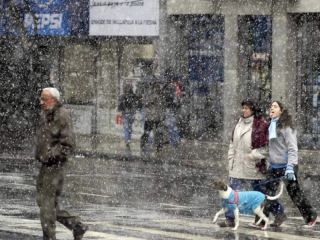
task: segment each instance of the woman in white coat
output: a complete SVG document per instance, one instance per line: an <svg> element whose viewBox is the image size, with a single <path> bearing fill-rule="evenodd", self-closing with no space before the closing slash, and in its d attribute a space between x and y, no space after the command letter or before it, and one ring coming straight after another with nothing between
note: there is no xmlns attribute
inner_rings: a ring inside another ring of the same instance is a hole
<svg viewBox="0 0 320 240"><path fill-rule="evenodd" d="M263 116L260 115L255 103L251 99L247 99L241 102L241 110L242 114L232 133L232 138L230 142L228 153L229 169L229 185L234 190L252 190L264 192L262 181L265 177L266 165L266 161L268 146L268 123ZM232 211L228 211L226 214L226 221L219 223L220 227L234 227L234 216Z"/></svg>

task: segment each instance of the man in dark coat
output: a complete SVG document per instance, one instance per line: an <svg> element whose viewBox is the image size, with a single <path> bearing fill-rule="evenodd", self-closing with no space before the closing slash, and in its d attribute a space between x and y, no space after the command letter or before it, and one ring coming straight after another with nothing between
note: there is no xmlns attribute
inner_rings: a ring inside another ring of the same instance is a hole
<svg viewBox="0 0 320 240"><path fill-rule="evenodd" d="M154 131L154 142L156 154L160 152L163 146L162 126L164 122L165 114L165 106L164 99L161 95L161 88L160 84L155 77L150 81L150 83L143 96L142 103L143 103L144 111L145 116L144 131L141 137L141 151L142 155L145 155L146 147L151 131Z"/></svg>
<svg viewBox="0 0 320 240"><path fill-rule="evenodd" d="M152 130L154 134L154 139L155 151L156 155L159 154L163 146L163 142L162 125L164 124L165 114L165 103L164 98L161 94L161 85L158 77L154 76L155 64L154 61L146 62L143 68L143 81L146 85L142 97L142 104L145 117L144 127L144 131L141 137L140 145L141 149L141 153L142 157L147 157L147 144Z"/></svg>
<svg viewBox="0 0 320 240"><path fill-rule="evenodd" d="M135 114L137 109L138 109L139 101L138 96L134 93L132 84L125 84L124 87L123 93L120 97L119 100L118 111L121 112L123 119L124 138L126 146L126 150L129 155L131 154L130 143L131 141L132 129L135 118Z"/></svg>
<svg viewBox="0 0 320 240"><path fill-rule="evenodd" d="M81 223L80 218L72 215L65 211L59 209L58 199L61 194L63 185L65 164L69 155L73 152L75 146L75 142L70 113L67 109L64 108L60 102L60 92L55 88L44 88L41 93L40 103L42 108L41 117L36 135L35 156L36 160L41 161L41 167L37 181L37 200L40 210L40 217L43 233L43 240L56 240L56 221L58 221L69 229L73 231L74 239L80 240L88 228L85 224Z"/></svg>

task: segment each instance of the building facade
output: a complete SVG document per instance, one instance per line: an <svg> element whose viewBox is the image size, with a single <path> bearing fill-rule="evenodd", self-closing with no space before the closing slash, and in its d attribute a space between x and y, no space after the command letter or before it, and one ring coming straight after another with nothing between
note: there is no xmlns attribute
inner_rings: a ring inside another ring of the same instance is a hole
<svg viewBox="0 0 320 240"><path fill-rule="evenodd" d="M188 38L192 37L187 21L195 21L199 17L204 17L208 19L219 18L217 22L208 24L204 23L207 32L217 28L223 29L223 34L215 30L212 38L213 44L205 44L205 38L199 39L198 43L202 42L202 49L196 53L202 57L212 51L219 52L219 48L223 48L222 54L211 54L219 57L222 61L223 80L211 73L213 81L222 82L222 90L219 96L223 112L223 139L228 139L236 118L239 114L239 104L243 98L252 97L262 102L262 106L266 107L268 102L272 99L284 102L295 116L300 134L299 139L301 145L308 148L319 147L319 129L318 84L317 80L319 65L318 61L319 23L320 2L313 0L299 0L295 1L285 0L263 1L255 0L237 1L233 0L215 1L167 0L167 7L168 20L167 25L167 34L175 34L174 38L165 38L169 41L165 44L172 47L166 54L166 58L176 60L176 65L180 66L180 70L188 75L188 69L190 70L190 44ZM183 48L180 43L185 43ZM182 57L177 59L176 55ZM179 47L175 47L178 43Z"/></svg>
<svg viewBox="0 0 320 240"><path fill-rule="evenodd" d="M258 0L159 0L159 9L158 34L134 36L123 33L118 35L97 34L97 28L94 35L90 33L90 21L91 1L68 1L67 5L60 1L55 1L55 11L46 5L34 6L32 13L37 15L41 22L34 22L33 15L20 6L6 6L5 1L0 1L7 14L1 17L1 24L9 29L20 29L20 32L9 32L2 26L0 30L2 46L12 46L1 53L2 58L11 59L15 64L5 61L1 63L2 70L1 81L6 83L1 90L2 97L12 91L12 85L24 87L23 82L33 84L27 101L35 102L38 90L47 85L56 86L62 91L65 103L73 110L74 120L79 145L85 150L99 150L99 139L118 137L122 135L122 126L116 123L117 103L123 82L128 81L134 83L140 80L140 68L144 61L150 59L156 60L158 67L157 72L161 77L167 69L172 69L183 80L187 98L183 106L187 120L189 137L209 141L227 143L232 129L239 114L241 99L248 97L257 99L265 110L272 99L280 100L287 105L296 118L300 144L304 147L320 149L320 51L318 46L320 41L320 2L316 0L274 0L270 1ZM13 96L9 102L2 101L1 118L10 123L8 108L19 115L26 109L16 109ZM19 70L22 63L29 73L24 70L13 78L8 75L14 65ZM138 139L142 130L140 122L136 121L134 128L135 138ZM21 24L12 28L12 18L18 19ZM32 103L29 108L30 112L35 112L36 106ZM58 10L62 12L61 16L51 15ZM26 113L29 122L35 119ZM17 46L23 47L24 51L17 51ZM32 54L26 49L32 45ZM63 28L54 30L58 25ZM126 20L125 24L134 24ZM15 11L20 13L17 18ZM102 23L95 19L95 23Z"/></svg>

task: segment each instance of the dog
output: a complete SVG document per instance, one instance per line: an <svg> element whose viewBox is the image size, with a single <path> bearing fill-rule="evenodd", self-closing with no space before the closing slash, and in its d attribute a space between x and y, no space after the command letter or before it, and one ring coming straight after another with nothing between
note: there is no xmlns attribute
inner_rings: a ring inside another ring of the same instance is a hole
<svg viewBox="0 0 320 240"><path fill-rule="evenodd" d="M222 181L218 180L215 180L212 185L213 188L219 191L219 195L223 200L223 208L215 214L213 221L215 223L220 215L225 213L230 208L234 210L235 222L235 226L231 230L237 230L239 223L239 213L243 213L246 210L254 213L261 219L257 222L253 224L258 227L262 220L266 223L262 228L262 230L266 230L268 226L269 220L263 212L263 204L267 198L267 200L276 200L282 195L284 183L281 181L279 193L275 196L269 196L257 191L242 191L238 192L233 190L226 184Z"/></svg>

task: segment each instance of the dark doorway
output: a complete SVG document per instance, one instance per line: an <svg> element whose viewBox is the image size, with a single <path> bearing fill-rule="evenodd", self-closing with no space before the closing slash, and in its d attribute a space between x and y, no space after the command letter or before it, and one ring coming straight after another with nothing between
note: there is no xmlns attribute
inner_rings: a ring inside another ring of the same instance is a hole
<svg viewBox="0 0 320 240"><path fill-rule="evenodd" d="M300 144L302 147L319 149L320 145L320 14L304 14L293 16L297 26L296 39L296 52L297 50L296 73L297 78L296 85L296 92L297 100L296 104L297 108L297 115L301 128Z"/></svg>

